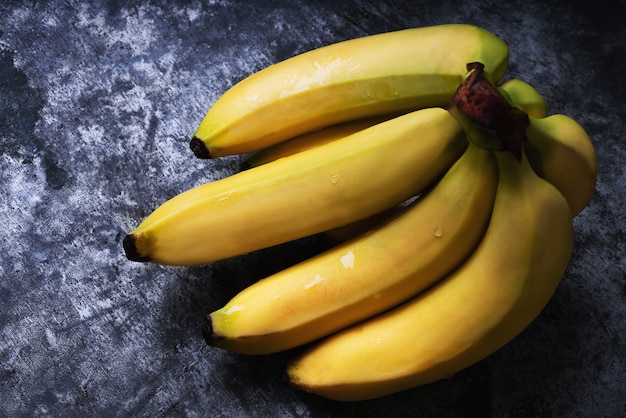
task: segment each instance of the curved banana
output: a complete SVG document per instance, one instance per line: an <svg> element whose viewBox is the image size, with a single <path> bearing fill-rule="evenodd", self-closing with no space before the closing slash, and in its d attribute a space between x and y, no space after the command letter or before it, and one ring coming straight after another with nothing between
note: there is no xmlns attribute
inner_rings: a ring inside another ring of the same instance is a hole
<svg viewBox="0 0 626 418"><path fill-rule="evenodd" d="M499 84L497 87L501 94L503 94L510 103L522 110L530 116L537 118L544 118L547 114L547 103L541 94L533 87L525 81L518 79L510 79Z"/></svg>
<svg viewBox="0 0 626 418"><path fill-rule="evenodd" d="M495 83L504 75L508 62L508 46L494 34L475 26L460 24L450 24L389 32L341 42L309 51L268 67L248 77L226 91L210 108L193 136L190 145L195 155L201 158L209 158L238 153L251 152L299 135L341 122L383 114L446 105L463 79L465 64L474 61L485 63L486 71Z"/></svg>
<svg viewBox="0 0 626 418"><path fill-rule="evenodd" d="M589 203L595 191L598 169L597 155L591 139L583 127L573 119L563 114L554 114L544 118L536 118L530 117L530 123L526 131L528 141L526 145L528 156L532 166L539 176L544 178L557 187L566 198L570 207L572 217L578 215Z"/></svg>
<svg viewBox="0 0 626 418"><path fill-rule="evenodd" d="M443 108L428 108L392 119L337 141L200 186L180 194L161 205L123 239L126 256L132 260L174 265L186 265L207 263L268 247L317 233L367 217L396 205L423 190L443 175L467 147L467 140L459 125Z"/></svg>
<svg viewBox="0 0 626 418"><path fill-rule="evenodd" d="M370 232L253 284L234 297L224 307L208 315L203 331L207 343L244 354L267 354L291 348L317 339L390 308L427 288L458 266L474 249L482 237L490 217L498 181L497 164L492 153L470 144L466 152L428 193L414 202L402 215Z"/></svg>
<svg viewBox="0 0 626 418"><path fill-rule="evenodd" d="M436 285L407 302L375 318L340 332L321 341L292 362L287 369L288 381L298 388L330 398L343 401L355 401L379 397L445 378L485 358L514 338L531 323L551 298L568 263L573 243L573 226L568 205L561 193L552 185L535 174L523 153L521 162L508 151L496 151L500 172L499 183L491 219L485 235L477 249L461 267Z"/></svg>

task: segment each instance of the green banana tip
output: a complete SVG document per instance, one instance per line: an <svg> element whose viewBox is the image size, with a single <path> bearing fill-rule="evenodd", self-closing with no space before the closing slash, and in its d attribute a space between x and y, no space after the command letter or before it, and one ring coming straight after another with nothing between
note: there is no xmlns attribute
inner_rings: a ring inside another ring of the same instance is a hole
<svg viewBox="0 0 626 418"><path fill-rule="evenodd" d="M193 136L189 144L192 151L196 157L203 159L211 159L212 157L209 151L204 143L201 139L196 136Z"/></svg>

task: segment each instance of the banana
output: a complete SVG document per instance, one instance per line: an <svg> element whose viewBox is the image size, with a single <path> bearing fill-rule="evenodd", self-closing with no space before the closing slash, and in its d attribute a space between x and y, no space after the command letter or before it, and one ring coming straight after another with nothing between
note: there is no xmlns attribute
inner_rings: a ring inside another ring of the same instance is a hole
<svg viewBox="0 0 626 418"><path fill-rule="evenodd" d="M267 354L291 348L312 341L392 307L425 289L450 272L468 256L482 238L491 214L498 181L497 163L492 153L470 144L465 153L427 194L412 203L405 213L372 231L266 278L245 289L221 308L208 316L203 331L206 341L211 345L246 354Z"/></svg>
<svg viewBox="0 0 626 418"><path fill-rule="evenodd" d="M522 149L520 162L510 151L495 151L499 167L499 181L492 216L483 240L465 263L448 277L409 301L379 316L326 338L306 351L287 366L287 380L296 387L329 398L342 401L357 401L375 398L423 385L449 376L485 358L506 344L525 329L548 303L565 271L573 247L573 227L569 208L565 199L555 187L535 174Z"/></svg>
<svg viewBox="0 0 626 418"><path fill-rule="evenodd" d="M547 114L547 103L540 93L533 87L525 81L518 79L511 79L501 83L497 86L499 91L508 101L510 103L522 110L530 116L537 118L544 118Z"/></svg>
<svg viewBox="0 0 626 418"><path fill-rule="evenodd" d="M196 156L202 158L212 158L232 154L251 152L305 133L346 121L377 115L446 105L463 79L465 63L482 61L493 82L499 81L505 72L508 62L508 46L494 34L475 26L462 24L449 24L388 32L340 42L306 52L270 66L244 79L229 89L211 106L192 138L190 146Z"/></svg>
<svg viewBox="0 0 626 418"><path fill-rule="evenodd" d="M268 247L317 233L367 217L393 206L420 192L442 176L467 148L467 140L458 124L445 109L429 108L407 114L365 129L343 139L278 160L183 192L161 205L123 239L126 256L131 260L173 265L186 265L207 263Z"/></svg>
<svg viewBox="0 0 626 418"><path fill-rule="evenodd" d="M526 131L528 139L526 147L528 156L536 173L550 182L557 187L566 198L570 207L572 217L578 215L590 202L595 191L598 171L598 162L594 146L586 130L575 120L563 114L554 114L544 118L536 118L530 117L530 123Z"/></svg>

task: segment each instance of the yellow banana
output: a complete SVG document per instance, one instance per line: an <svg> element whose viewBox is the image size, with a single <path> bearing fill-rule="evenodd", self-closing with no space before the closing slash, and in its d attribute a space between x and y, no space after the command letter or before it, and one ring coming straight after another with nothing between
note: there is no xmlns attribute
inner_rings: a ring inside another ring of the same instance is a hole
<svg viewBox="0 0 626 418"><path fill-rule="evenodd" d="M396 205L413 195L419 193L443 175L467 148L467 140L457 122L443 108L428 108L404 115L371 127L340 140L197 187L180 194L161 205L123 240L126 256L132 260L174 265L186 265L207 263L275 245L317 233L367 217Z"/></svg>
<svg viewBox="0 0 626 418"><path fill-rule="evenodd" d="M568 263L573 243L573 226L567 201L555 187L535 174L522 151L521 162L508 151L494 151L497 155L500 174L493 212L486 234L476 250L465 263L448 277L404 304L370 320L340 332L321 341L292 362L287 369L288 381L298 388L330 398L343 401L356 401L379 397L445 378L485 358L517 336L540 312L552 296Z"/></svg>
<svg viewBox="0 0 626 418"><path fill-rule="evenodd" d="M542 118L546 116L547 112L547 104L545 100L537 90L529 84L519 79L511 79L501 83L497 86L501 94L503 94L510 103L522 110L530 116L537 118Z"/></svg>
<svg viewBox="0 0 626 418"><path fill-rule="evenodd" d="M570 207L572 217L578 215L588 204L594 194L598 170L597 156L592 141L583 127L573 119L563 114L554 114L544 118L536 118L530 117L530 124L526 130L528 141L526 148L531 163L538 175L546 179L558 188L566 198Z"/></svg>
<svg viewBox="0 0 626 418"><path fill-rule="evenodd" d="M345 41L315 49L270 66L248 77L226 91L210 108L193 136L190 145L195 155L204 159L238 153L251 152L299 135L341 122L383 114L436 106L446 106L463 79L465 63L479 61L485 64L485 70L496 83L502 78L508 63L508 46L494 34L475 26L460 24L450 24L389 32Z"/></svg>
<svg viewBox="0 0 626 418"><path fill-rule="evenodd" d="M255 283L237 295L223 307L208 316L203 332L208 344L246 354L266 354L291 348L317 339L390 308L427 288L458 266L474 249L482 237L490 217L498 181L497 163L492 153L470 144L467 150L430 192L414 202L402 215L370 232Z"/></svg>

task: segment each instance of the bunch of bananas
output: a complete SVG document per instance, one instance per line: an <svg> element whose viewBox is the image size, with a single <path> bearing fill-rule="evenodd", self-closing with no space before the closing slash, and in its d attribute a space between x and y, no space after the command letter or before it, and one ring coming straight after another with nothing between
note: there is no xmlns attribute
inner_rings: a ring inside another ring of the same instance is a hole
<svg viewBox="0 0 626 418"><path fill-rule="evenodd" d="M123 239L127 258L176 266L209 263L319 233L327 233L337 243L327 251L261 280L235 295L226 305L207 316L202 332L208 344L245 354L268 354L310 343L287 367L287 378L295 387L333 399L351 401L375 398L438 380L473 364L494 352L520 333L548 303L568 264L573 244L573 218L589 203L595 187L598 163L591 140L579 123L562 114L547 115L546 102L534 88L521 80L502 81L508 62L508 46L493 34L472 25L452 24L390 32L346 41L313 50L268 67L230 88L209 110L190 143L195 156L209 158L251 152L246 171L193 188L165 202Z"/></svg>

